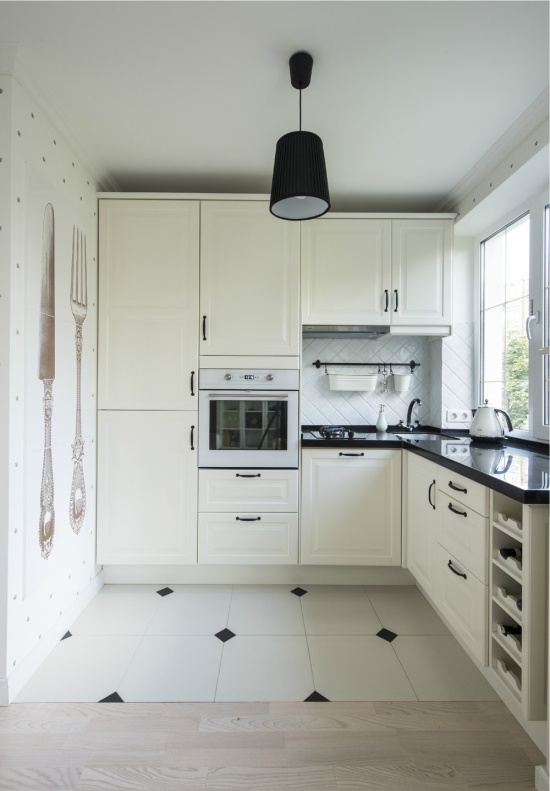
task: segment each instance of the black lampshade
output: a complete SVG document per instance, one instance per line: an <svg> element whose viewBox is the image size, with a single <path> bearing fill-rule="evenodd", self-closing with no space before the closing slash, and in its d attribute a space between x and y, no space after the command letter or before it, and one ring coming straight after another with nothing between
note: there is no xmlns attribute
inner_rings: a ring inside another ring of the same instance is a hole
<svg viewBox="0 0 550 791"><path fill-rule="evenodd" d="M302 220L318 217L326 213L330 208L330 200L322 140L317 134L304 131L293 131L281 137L277 143L276 148L270 203L270 212L277 217L288 220Z"/></svg>

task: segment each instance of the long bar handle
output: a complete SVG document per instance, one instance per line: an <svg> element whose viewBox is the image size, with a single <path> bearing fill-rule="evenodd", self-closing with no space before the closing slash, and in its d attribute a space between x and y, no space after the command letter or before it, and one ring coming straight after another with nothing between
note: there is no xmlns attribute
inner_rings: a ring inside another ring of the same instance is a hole
<svg viewBox="0 0 550 791"><path fill-rule="evenodd" d="M260 516L256 517L245 517L245 518L237 516L236 519L236 521L261 521L261 517Z"/></svg>
<svg viewBox="0 0 550 791"><path fill-rule="evenodd" d="M206 324L207 316L205 315L204 314L202 324L202 328L203 340L205 341L207 340L206 335Z"/></svg>
<svg viewBox="0 0 550 791"><path fill-rule="evenodd" d="M340 451L339 456L346 456L351 457L349 456L361 457L365 455L363 452L359 453L345 453L341 452Z"/></svg>
<svg viewBox="0 0 550 791"><path fill-rule="evenodd" d="M398 290L396 289L394 290L395 298L395 305L394 312L398 312L399 303L398 294Z"/></svg>
<svg viewBox="0 0 550 791"><path fill-rule="evenodd" d="M431 496L431 492L436 483L436 482L435 478L432 483L430 485L428 491L428 497L429 503L435 511L436 507L434 503L432 503Z"/></svg>
<svg viewBox="0 0 550 791"><path fill-rule="evenodd" d="M467 512L465 512L458 510L453 507L451 503L448 504L448 509L452 511L454 513L462 516L467 517Z"/></svg>
<svg viewBox="0 0 550 791"><path fill-rule="evenodd" d="M195 396L194 387L194 380L195 372L193 371L191 372L190 387L190 391L191 396Z"/></svg>
<svg viewBox="0 0 550 791"><path fill-rule="evenodd" d="M467 490L468 489L459 487L452 483L452 481L449 481L448 486L452 489L459 492L467 494Z"/></svg>
<svg viewBox="0 0 550 791"><path fill-rule="evenodd" d="M236 473L236 477L249 478L261 477L261 475L260 473L256 474L242 474Z"/></svg>
<svg viewBox="0 0 550 791"><path fill-rule="evenodd" d="M388 312L389 306L389 293L388 289L385 289L385 305L384 312Z"/></svg>
<svg viewBox="0 0 550 791"><path fill-rule="evenodd" d="M193 425L191 426L190 441L190 448L191 450L195 450L194 443L194 432L195 426Z"/></svg>

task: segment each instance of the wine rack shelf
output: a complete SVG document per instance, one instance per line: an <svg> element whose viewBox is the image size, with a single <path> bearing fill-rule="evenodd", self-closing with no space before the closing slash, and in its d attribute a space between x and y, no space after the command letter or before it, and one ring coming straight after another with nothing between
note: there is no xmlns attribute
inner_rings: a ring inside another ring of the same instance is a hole
<svg viewBox="0 0 550 791"><path fill-rule="evenodd" d="M526 720L544 720L546 716L546 688L545 679L546 657L546 603L545 566L547 555L547 530L545 509L523 505L494 491L491 524L491 547L490 582L491 596L489 620L490 626L489 665L503 686L520 707Z"/></svg>

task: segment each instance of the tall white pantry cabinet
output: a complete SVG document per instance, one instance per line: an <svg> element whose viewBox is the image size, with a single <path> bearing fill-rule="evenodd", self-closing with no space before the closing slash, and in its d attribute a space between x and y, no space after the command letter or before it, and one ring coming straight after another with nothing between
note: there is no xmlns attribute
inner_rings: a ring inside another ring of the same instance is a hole
<svg viewBox="0 0 550 791"><path fill-rule="evenodd" d="M199 322L199 202L194 200L101 200L99 210L99 262L98 517L98 564L195 564L197 559L197 454L196 446Z"/></svg>

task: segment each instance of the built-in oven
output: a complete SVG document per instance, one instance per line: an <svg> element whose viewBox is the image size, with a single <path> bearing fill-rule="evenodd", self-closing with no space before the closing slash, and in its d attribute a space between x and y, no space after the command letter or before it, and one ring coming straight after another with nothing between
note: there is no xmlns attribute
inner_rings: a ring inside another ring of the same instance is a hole
<svg viewBox="0 0 550 791"><path fill-rule="evenodd" d="M200 468L297 468L299 457L299 370L279 369L232 369L206 368L199 371L199 427L198 462Z"/></svg>

